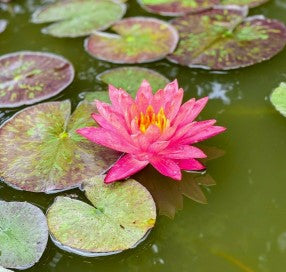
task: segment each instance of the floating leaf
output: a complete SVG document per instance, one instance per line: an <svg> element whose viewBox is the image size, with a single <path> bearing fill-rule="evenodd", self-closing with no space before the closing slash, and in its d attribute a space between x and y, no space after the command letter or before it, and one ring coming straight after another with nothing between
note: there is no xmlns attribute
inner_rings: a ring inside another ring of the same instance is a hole
<svg viewBox="0 0 286 272"><path fill-rule="evenodd" d="M162 15L171 16L178 16L183 15L189 13L194 13L199 12L203 10L212 8L215 5L219 4L221 0L138 0L139 4L145 9L150 12Z"/></svg>
<svg viewBox="0 0 286 272"><path fill-rule="evenodd" d="M107 91L98 91L94 92L86 92L84 95L84 99L89 102L93 102L95 100L99 100L103 102L110 103L109 94Z"/></svg>
<svg viewBox="0 0 286 272"><path fill-rule="evenodd" d="M10 270L4 268L0 266L0 272L12 272L14 271Z"/></svg>
<svg viewBox="0 0 286 272"><path fill-rule="evenodd" d="M32 52L15 52L17 53L8 54L0 57L0 107L16 107L26 104L32 104L56 95L66 88L73 80L74 76L74 70L72 64L62 57L50 53Z"/></svg>
<svg viewBox="0 0 286 272"><path fill-rule="evenodd" d="M271 95L270 99L272 104L273 104L277 111L279 111L282 115L286 117L286 83L281 83L279 87L275 89Z"/></svg>
<svg viewBox="0 0 286 272"><path fill-rule="evenodd" d="M259 6L269 1L270 0L220 0L220 4L223 5L231 5L246 6L250 7L250 8Z"/></svg>
<svg viewBox="0 0 286 272"><path fill-rule="evenodd" d="M76 129L88 126L93 126L95 123L90 116L95 110L94 106L89 103L81 103L70 118L71 105L69 101L51 102L41 104L27 108L19 112L15 115L2 126L0 130L0 174L5 183L13 187L27 191L52 193L61 190L66 190L79 186L82 182L85 179L104 172L118 159L118 153L84 140L75 132Z"/></svg>
<svg viewBox="0 0 286 272"><path fill-rule="evenodd" d="M286 43L286 26L282 23L275 20L266 19L262 16L255 16L244 19L246 15L246 9L237 7L229 7L225 8L219 8L193 15L189 15L173 20L172 24L178 29L181 40L175 52L168 57L170 61L191 67L195 67L207 69L225 70L248 66L258 63L271 58L283 49Z"/></svg>
<svg viewBox="0 0 286 272"><path fill-rule="evenodd" d="M88 53L101 60L117 63L139 63L150 62L162 59L168 54L173 52L176 47L178 40L178 34L174 27L166 22L157 19L145 17L132 17L120 21L112 26L112 30L119 34L114 34L99 32L92 34L85 42L85 47Z"/></svg>
<svg viewBox="0 0 286 272"><path fill-rule="evenodd" d="M88 256L94 256L114 254L136 246L147 234L150 229L154 226L156 219L156 207L151 195L143 186L134 180L129 180L109 185L104 184L102 176L98 176L87 181L83 186L86 196L93 206L81 201L72 199L67 197L57 197L54 203L48 210L47 215L49 230L52 238L56 244L65 250L81 255Z"/></svg>
<svg viewBox="0 0 286 272"><path fill-rule="evenodd" d="M5 20L0 20L0 33L4 32L7 26L7 21Z"/></svg>
<svg viewBox="0 0 286 272"><path fill-rule="evenodd" d="M46 247L48 236L48 229L45 215L42 212L39 208L26 202L8 202L0 201L0 265L7 268L25 269L30 267L39 261Z"/></svg>
<svg viewBox="0 0 286 272"><path fill-rule="evenodd" d="M43 33L52 35L58 37L73 37L86 36L97 30L102 30L106 29L114 23L122 18L126 10L126 5L117 1L113 0L65 0L50 4L36 11L32 17L32 22L37 23L45 23L56 22L42 30Z"/></svg>

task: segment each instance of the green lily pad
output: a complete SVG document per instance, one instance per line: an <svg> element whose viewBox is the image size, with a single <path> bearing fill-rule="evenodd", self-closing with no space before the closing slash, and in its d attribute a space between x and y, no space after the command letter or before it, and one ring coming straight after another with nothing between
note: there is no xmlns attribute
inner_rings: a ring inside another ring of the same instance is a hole
<svg viewBox="0 0 286 272"><path fill-rule="evenodd" d="M6 269L0 266L0 272L14 272L12 270Z"/></svg>
<svg viewBox="0 0 286 272"><path fill-rule="evenodd" d="M178 30L181 39L176 51L167 58L172 62L191 67L218 70L226 70L249 66L271 58L283 49L286 43L286 26L282 23L278 21L264 18L263 16L256 16L245 18L247 11L244 7L239 8L234 6L225 8L220 7L212 10L193 15L189 15L173 20L172 23Z"/></svg>
<svg viewBox="0 0 286 272"><path fill-rule="evenodd" d="M154 225L156 220L156 207L151 195L141 184L134 180L129 180L108 185L104 184L102 175L86 181L83 186L86 196L92 205L88 204L84 202L66 197L57 197L54 203L48 210L47 215L49 230L52 238L56 244L63 249L80 255L92 257L95 256L115 254L127 249L135 247L142 239L144 239Z"/></svg>
<svg viewBox="0 0 286 272"><path fill-rule="evenodd" d="M106 29L122 18L126 11L126 5L117 1L113 0L64 0L53 3L39 9L32 15L32 23L48 23L55 22L42 30L43 33L52 35L58 37L73 37L86 36L97 30L102 30Z"/></svg>
<svg viewBox="0 0 286 272"><path fill-rule="evenodd" d="M85 42L85 47L88 53L98 59L116 63L139 63L150 62L162 59L168 54L172 53L175 49L178 41L178 34L175 28L168 23L154 18L142 17L132 17L120 21L113 25L111 29L118 34L114 34L99 32L92 34Z"/></svg>
<svg viewBox="0 0 286 272"><path fill-rule="evenodd" d="M31 104L44 100L56 95L65 89L73 81L74 75L74 68L70 62L60 56L48 53L32 52L23 51L5 55L0 57L0 107L14 107Z"/></svg>
<svg viewBox="0 0 286 272"><path fill-rule="evenodd" d="M0 33L4 32L7 26L7 21L5 20L0 20Z"/></svg>
<svg viewBox="0 0 286 272"><path fill-rule="evenodd" d="M214 5L218 5L220 2L220 0L137 0L142 7L143 8L148 11L154 13L167 16L178 16L183 15L189 13L194 13L202 11L208 9L212 8Z"/></svg>
<svg viewBox="0 0 286 272"><path fill-rule="evenodd" d="M29 268L39 261L46 247L48 239L48 230L46 218L42 211L37 207L26 202L8 202L0 201L0 265L6 268L25 269ZM0 270L1 271L8 271L6 270Z"/></svg>
<svg viewBox="0 0 286 272"><path fill-rule="evenodd" d="M269 1L270 0L220 0L220 4L223 5L234 5L243 6L247 6L251 8L259 6Z"/></svg>
<svg viewBox="0 0 286 272"><path fill-rule="evenodd" d="M281 83L279 87L274 90L270 97L270 100L272 104L273 104L277 111L279 111L282 115L286 117L286 83Z"/></svg>
<svg viewBox="0 0 286 272"><path fill-rule="evenodd" d="M51 193L76 187L80 185L84 179L103 173L118 159L119 154L111 150L82 139L75 131L76 129L88 126L92 126L96 124L90 117L91 113L96 111L95 107L89 103L81 103L70 117L71 107L70 101L66 101L59 102L50 102L41 104L27 108L17 113L9 120L3 124L0 130L0 175L4 182L15 188L27 191Z"/></svg>

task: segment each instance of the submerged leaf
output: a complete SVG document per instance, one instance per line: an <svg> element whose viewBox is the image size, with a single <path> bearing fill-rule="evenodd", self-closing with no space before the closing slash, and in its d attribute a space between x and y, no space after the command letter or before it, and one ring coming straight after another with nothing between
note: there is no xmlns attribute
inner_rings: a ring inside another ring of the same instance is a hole
<svg viewBox="0 0 286 272"><path fill-rule="evenodd" d="M0 20L0 33L4 32L7 26L7 21L5 20Z"/></svg>
<svg viewBox="0 0 286 272"><path fill-rule="evenodd" d="M85 42L85 47L88 53L101 60L117 63L139 63L150 62L162 59L168 54L172 53L176 47L178 40L178 34L175 28L168 23L154 18L144 17L131 17L118 22L112 26L112 30L119 34L114 34L99 32L92 34Z"/></svg>
<svg viewBox="0 0 286 272"><path fill-rule="evenodd" d="M43 33L52 35L58 37L73 37L86 36L97 30L102 30L106 29L114 23L122 18L126 10L126 5L114 0L62 0L48 5L38 10L33 14L32 19L33 23L45 23L56 22L42 30Z"/></svg>
<svg viewBox="0 0 286 272"><path fill-rule="evenodd" d="M48 53L36 52L27 52L23 51L5 55L0 58L0 107L15 107L27 104L32 104L56 95L66 88L73 80L74 76L74 68L70 62L60 56Z"/></svg>
<svg viewBox="0 0 286 272"><path fill-rule="evenodd" d="M49 230L52 238L56 244L65 250L81 255L88 256L94 256L114 254L136 246L147 235L149 230L154 226L156 219L156 207L151 195L144 187L134 180L130 180L110 185L104 184L103 177L99 176L85 182L83 186L86 196L92 205L88 204L84 202L66 197L58 197L48 211L47 215Z"/></svg>
<svg viewBox="0 0 286 272"><path fill-rule="evenodd" d="M0 265L7 268L25 269L30 267L39 261L46 247L48 236L48 229L45 215L42 212L39 208L26 202L8 202L0 201ZM7 271L5 270L0 270L1 271Z"/></svg>
<svg viewBox="0 0 286 272"><path fill-rule="evenodd" d="M262 16L256 16L245 18L247 14L247 9L233 6L228 8L219 7L212 10L193 15L189 15L173 20L172 23L177 29L180 35L180 42L175 52L167 58L172 62L191 67L195 67L207 69L223 70L234 69L249 66L271 58L283 49L286 43L286 26L279 21L267 19Z"/></svg>
<svg viewBox="0 0 286 272"><path fill-rule="evenodd" d="M282 82L279 87L276 88L271 95L270 98L271 103L273 104L277 111L279 111L282 115L286 117L286 83L284 83Z"/></svg>
<svg viewBox="0 0 286 272"><path fill-rule="evenodd" d="M52 102L41 104L27 108L19 112L15 115L2 126L0 130L0 174L4 182L13 187L27 191L51 193L60 190L66 190L79 186L84 179L103 173L118 159L118 153L92 143L83 139L76 133L76 129L88 126L94 126L95 123L90 116L96 109L89 103L81 103L70 117L71 105L69 101L62 102Z"/></svg>

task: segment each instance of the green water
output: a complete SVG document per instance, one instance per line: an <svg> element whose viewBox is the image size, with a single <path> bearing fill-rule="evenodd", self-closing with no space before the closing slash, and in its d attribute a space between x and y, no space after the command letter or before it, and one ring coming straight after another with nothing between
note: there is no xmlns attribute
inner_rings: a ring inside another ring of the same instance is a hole
<svg viewBox="0 0 286 272"><path fill-rule="evenodd" d="M177 77L185 92L185 99L209 95L211 99L206 109L201 115L201 119L216 118L219 124L227 127L229 131L206 142L207 145L222 149L226 152L223 157L207 162L208 172L217 182L217 186L204 191L208 199L209 205L198 204L184 197L184 208L177 212L174 220L160 216L154 229L146 240L136 248L114 256L95 258L86 258L67 253L54 246L51 241L39 263L26 271L77 272L114 271L119 272L156 271L173 272L177 271L186 272L284 272L286 265L286 170L285 164L286 136L286 120L274 110L269 101L269 93L282 81L286 81L286 50L271 60L245 69L228 72L211 72L180 67L165 61L142 65L158 71L171 79ZM80 100L83 92L102 90L106 87L95 79L96 75L110 68L119 66L92 59L83 49L83 39L57 39L40 33L41 26L29 23L30 13L41 3L33 0L15 0L8 11L3 11L7 6L1 5L0 17L9 19L9 27L0 37L0 54L23 50L47 51L63 55L73 63L77 72L73 85L51 100L71 99L74 107ZM0 182L0 199L8 201L28 201L39 206L45 211L52 203L55 195L49 195L19 192ZM251 11L252 14L260 14L286 22L286 0L270 0L269 3ZM128 16L149 14L143 11L133 0L129 0ZM5 120L19 109L8 110L2 109L0 115L1 121ZM140 174L141 178L150 178L153 170L147 169ZM61 194L76 194L83 198L79 191L75 190ZM170 203L176 199L176 195L171 194Z"/></svg>

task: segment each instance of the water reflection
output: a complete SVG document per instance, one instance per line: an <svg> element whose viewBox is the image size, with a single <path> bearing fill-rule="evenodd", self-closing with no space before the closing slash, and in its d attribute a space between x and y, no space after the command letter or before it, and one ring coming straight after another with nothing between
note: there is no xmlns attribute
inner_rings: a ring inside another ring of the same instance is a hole
<svg viewBox="0 0 286 272"><path fill-rule="evenodd" d="M183 195L199 203L203 204L207 204L207 199L201 187L201 186L206 187L212 186L216 184L213 178L207 173L190 173L184 172L183 175L182 181L178 182L171 179L167 177L163 176L150 166L149 165L147 170L139 173L135 178L137 180L149 190L153 197L155 201L160 215L164 215L170 218L174 218L176 211L183 210ZM224 154L224 151L213 147L200 147L208 156L207 160L211 160L220 157Z"/></svg>

